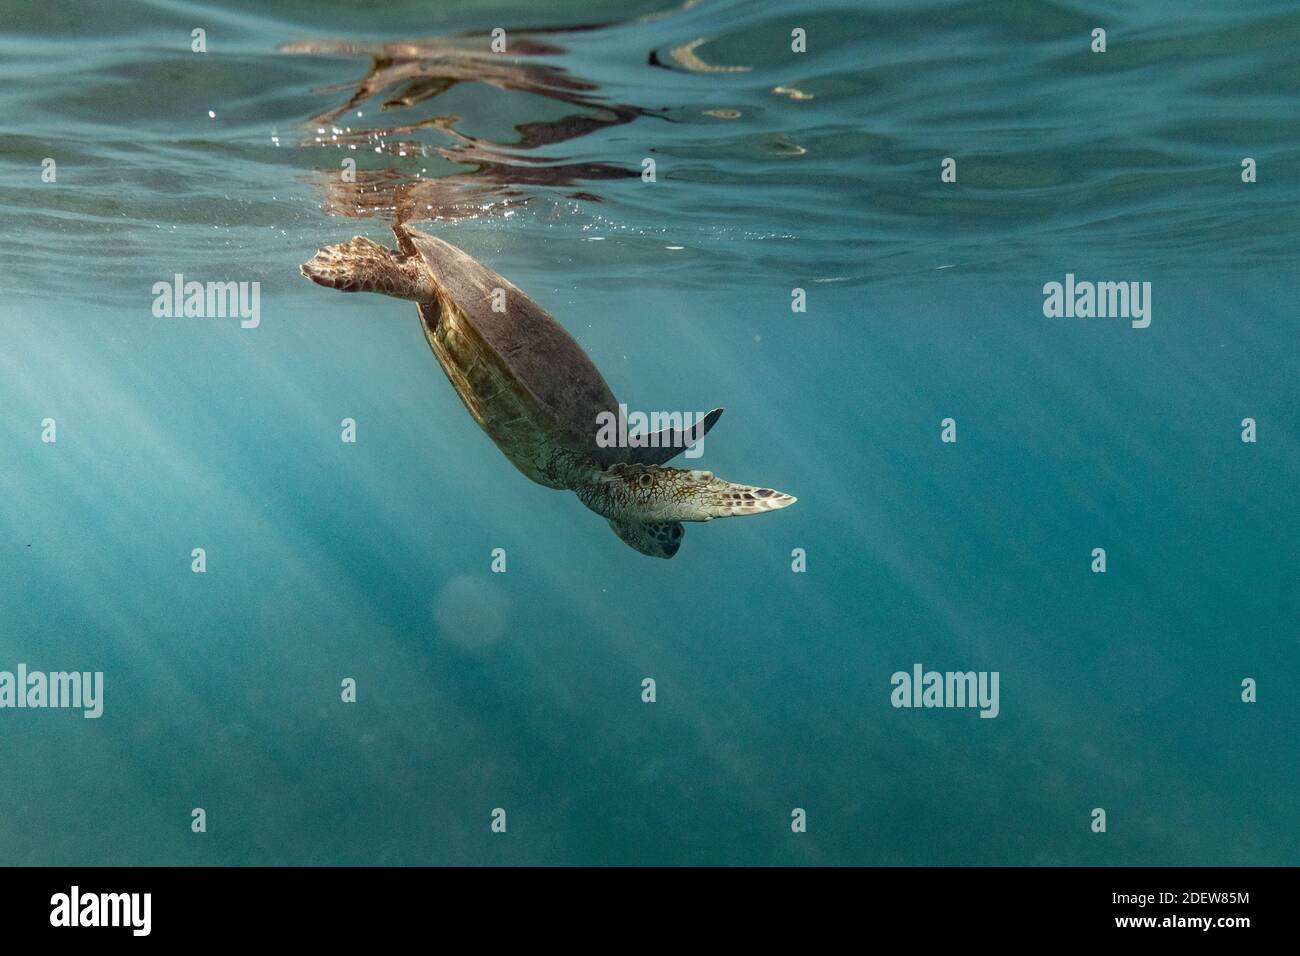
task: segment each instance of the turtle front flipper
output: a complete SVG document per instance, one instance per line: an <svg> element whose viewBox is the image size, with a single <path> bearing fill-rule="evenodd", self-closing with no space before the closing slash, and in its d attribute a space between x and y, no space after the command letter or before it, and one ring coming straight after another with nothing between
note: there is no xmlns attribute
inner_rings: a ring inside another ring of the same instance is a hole
<svg viewBox="0 0 1300 956"><path fill-rule="evenodd" d="M593 471L584 475L579 468L567 474L565 483L574 490L586 506L612 521L642 523L697 521L706 522L722 517L752 515L785 508L797 502L794 496L772 489L732 483L718 477L709 471L696 471L655 465L619 464L602 471Z"/></svg>
<svg viewBox="0 0 1300 956"><path fill-rule="evenodd" d="M354 237L350 242L322 247L310 261L299 267L303 275L320 285L346 292L373 292L419 302L427 302L435 299L437 288L431 277L418 261L363 237Z"/></svg>

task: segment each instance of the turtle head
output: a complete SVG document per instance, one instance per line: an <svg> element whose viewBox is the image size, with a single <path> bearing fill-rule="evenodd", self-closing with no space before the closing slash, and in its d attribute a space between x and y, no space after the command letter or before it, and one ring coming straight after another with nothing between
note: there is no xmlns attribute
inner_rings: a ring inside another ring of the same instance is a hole
<svg viewBox="0 0 1300 956"><path fill-rule="evenodd" d="M608 468L602 479L588 493L578 492L588 506L612 519L645 523L693 521L709 521L715 518L756 514L788 507L796 501L794 497L772 489L731 483L715 476L712 472L682 469L655 465L619 464Z"/></svg>

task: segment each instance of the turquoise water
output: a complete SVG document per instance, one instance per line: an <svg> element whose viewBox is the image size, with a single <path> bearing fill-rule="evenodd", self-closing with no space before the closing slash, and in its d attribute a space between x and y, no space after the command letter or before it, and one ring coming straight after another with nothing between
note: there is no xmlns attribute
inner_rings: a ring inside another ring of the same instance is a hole
<svg viewBox="0 0 1300 956"><path fill-rule="evenodd" d="M0 43L0 207L5 223L0 379L0 669L103 671L105 712L0 709L0 861L12 864L1294 864L1300 861L1297 683L1297 233L1300 192L1300 17L1291 4L751 3L306 3L4 2ZM622 401L644 410L728 409L694 466L799 496L779 515L692 525L672 562L633 553L573 497L526 481L471 421L429 351L410 303L313 287L296 270L319 246L362 234L383 242L397 204L526 290L580 341ZM893 708L891 676L914 666L1000 674L1000 711ZM1081 280L1151 282L1150 320L1044 317L1044 283ZM260 320L154 317L153 284L186 280L260 282ZM507 54L485 52L492 28L506 29ZM792 28L807 30L807 53L790 52ZM1107 28L1107 52L1088 50L1096 26ZM944 157L957 160L957 182L939 181ZM1258 681L1258 702L1241 702L1243 679Z"/></svg>

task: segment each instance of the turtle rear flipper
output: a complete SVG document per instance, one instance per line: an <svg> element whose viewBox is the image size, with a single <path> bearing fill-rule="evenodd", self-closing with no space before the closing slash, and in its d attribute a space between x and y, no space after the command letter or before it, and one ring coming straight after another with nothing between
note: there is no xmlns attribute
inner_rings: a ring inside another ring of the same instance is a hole
<svg viewBox="0 0 1300 956"><path fill-rule="evenodd" d="M354 237L350 242L322 247L310 261L299 267L303 275L320 285L346 292L372 292L420 302L433 300L437 288L426 271L408 257L363 237Z"/></svg>

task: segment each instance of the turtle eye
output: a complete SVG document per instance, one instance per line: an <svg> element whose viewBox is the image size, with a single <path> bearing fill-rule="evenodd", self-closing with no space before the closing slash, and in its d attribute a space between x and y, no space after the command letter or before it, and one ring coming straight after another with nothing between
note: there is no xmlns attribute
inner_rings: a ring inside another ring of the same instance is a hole
<svg viewBox="0 0 1300 956"><path fill-rule="evenodd" d="M644 473L639 477L638 481L641 487L649 487L653 481L651 477L648 473Z"/></svg>

